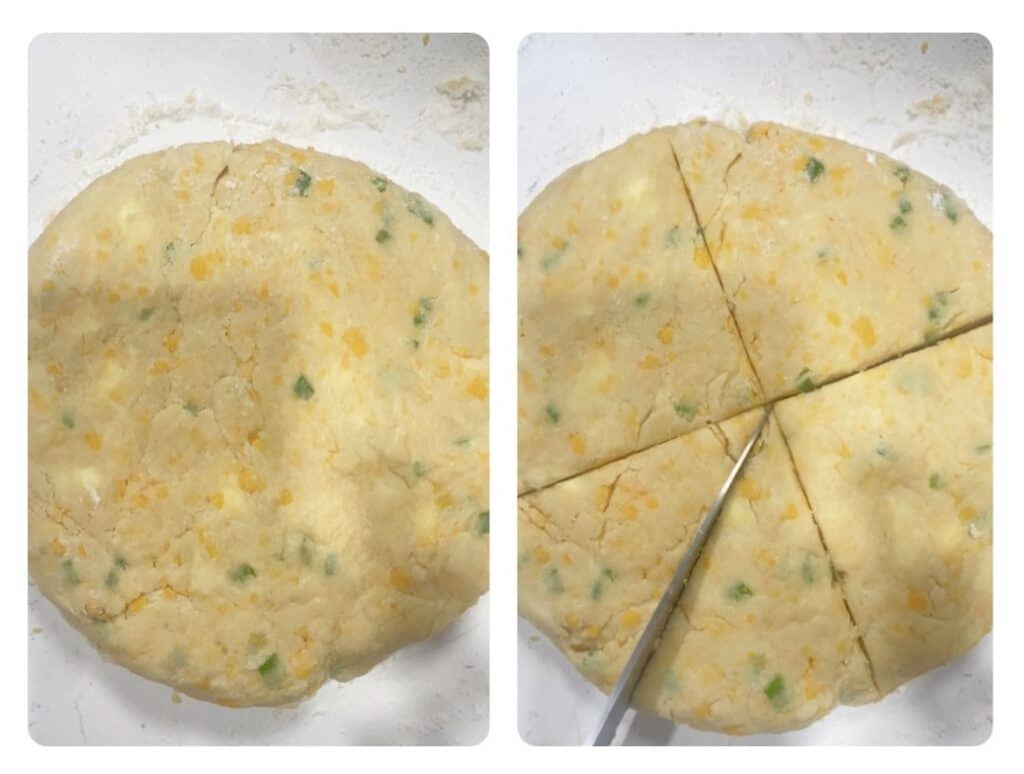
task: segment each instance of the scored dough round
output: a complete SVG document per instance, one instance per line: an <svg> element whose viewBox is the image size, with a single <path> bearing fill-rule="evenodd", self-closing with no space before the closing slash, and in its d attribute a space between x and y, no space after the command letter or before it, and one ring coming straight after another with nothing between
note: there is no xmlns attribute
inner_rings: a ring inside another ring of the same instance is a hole
<svg viewBox="0 0 1024 774"><path fill-rule="evenodd" d="M92 184L59 214L31 247L29 259L29 566L39 589L104 652L126 667L195 696L233 706L282 704L312 693L328 678L353 679L405 644L432 636L472 604L487 587L489 518L487 487L487 257L427 201L355 162L268 141L259 145L196 144L135 158Z"/></svg>
<svg viewBox="0 0 1024 774"><path fill-rule="evenodd" d="M967 651L991 626L991 234L949 190L892 159L834 140L771 124L755 124L744 136L714 124L694 122L638 136L557 178L523 213L519 223L520 395L519 605L521 613L541 629L591 683L610 690L690 540L760 415L759 405L775 403L773 418L737 483L634 697L636 705L694 727L740 734L799 729L838 705L873 702L908 680Z"/></svg>

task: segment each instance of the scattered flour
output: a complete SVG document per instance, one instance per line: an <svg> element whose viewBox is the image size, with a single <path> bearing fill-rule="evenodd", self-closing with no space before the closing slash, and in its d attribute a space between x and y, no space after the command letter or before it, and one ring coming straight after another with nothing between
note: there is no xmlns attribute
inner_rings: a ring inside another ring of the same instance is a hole
<svg viewBox="0 0 1024 774"><path fill-rule="evenodd" d="M304 84L286 74L279 82L267 90L268 97L280 97L287 103L294 105L311 106L320 109L313 118L313 123L318 130L345 128L360 124L374 130L383 130L386 119L379 113L364 107L350 97L341 97L334 88L323 80L310 84Z"/></svg>
<svg viewBox="0 0 1024 774"><path fill-rule="evenodd" d="M916 140L917 136L915 132L905 131L896 136L893 140L890 146L893 151Z"/></svg>
<svg viewBox="0 0 1024 774"><path fill-rule="evenodd" d="M949 109L952 103L952 99L947 94L937 93L929 98L916 101L907 108L907 114L909 118L915 119L921 116L937 116L945 114Z"/></svg>
<svg viewBox="0 0 1024 774"><path fill-rule="evenodd" d="M485 81L465 75L436 84L436 94L431 100L426 110L426 118L434 129L461 150L480 151L486 146L489 126L488 117L488 89Z"/></svg>
<svg viewBox="0 0 1024 774"><path fill-rule="evenodd" d="M789 36L790 44L802 48L803 67L782 69L766 80L762 91L745 110L736 109L736 93L703 85L689 87L701 93L702 116L742 132L755 120L775 120L802 129L864 144L863 136L877 136L879 129L891 131L890 151L917 144L930 138L959 145L981 159L992 159L992 72L975 66L961 72L947 69L920 56L931 48L926 40L914 48L914 57L910 57L911 46L902 47L888 36L851 35L847 36ZM868 86L859 120L850 121L841 84L851 78ZM904 114L913 124L913 132L897 117ZM770 105L770 112L758 111L757 101ZM972 55L984 61L984 50L972 50Z"/></svg>
<svg viewBox="0 0 1024 774"><path fill-rule="evenodd" d="M265 90L265 98L276 105L272 108L258 113L232 110L217 101L205 98L191 90L178 100L161 101L131 110L127 126L118 132L118 139L94 158L99 167L108 167L110 161L119 159L142 138L165 129L170 124L183 124L199 119L213 120L221 125L230 139L237 139L240 132L251 132L254 127L269 137L283 135L311 138L322 131L361 127L381 132L387 126L385 116L341 95L326 82L301 83L291 76L286 75Z"/></svg>

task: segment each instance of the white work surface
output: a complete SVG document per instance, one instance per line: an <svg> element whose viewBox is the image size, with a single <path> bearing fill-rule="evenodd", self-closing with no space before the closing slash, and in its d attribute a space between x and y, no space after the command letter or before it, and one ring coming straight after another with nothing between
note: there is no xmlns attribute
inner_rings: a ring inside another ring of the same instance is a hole
<svg viewBox="0 0 1024 774"><path fill-rule="evenodd" d="M979 36L588 35L539 35L526 38L519 51L519 204L522 209L558 174L639 132L703 116L741 130L754 121L769 120L834 136L894 156L955 190L987 226L992 223L992 53L987 41ZM990 635L963 658L916 679L876 704L840 708L806 729L782 734L738 737L696 731L644 713L629 712L617 739L635 745L977 744L988 738L992 725L992 648ZM524 740L534 744L580 744L593 732L605 700L534 627L521 619L519 637L519 727Z"/></svg>
<svg viewBox="0 0 1024 774"><path fill-rule="evenodd" d="M181 143L225 139L246 142L270 138L361 161L437 204L473 240L486 249L488 204L488 57L485 41L474 36L442 35L370 36L287 35L169 36L42 36L30 48L29 119L29 238L34 239L52 216L92 179L134 156ZM29 731L38 743L53 744L475 744L486 736L488 724L488 613L486 597L438 637L400 651L366 675L346 684L327 682L314 698L288 709L230 709L190 699L105 661L30 583L29 594Z"/></svg>

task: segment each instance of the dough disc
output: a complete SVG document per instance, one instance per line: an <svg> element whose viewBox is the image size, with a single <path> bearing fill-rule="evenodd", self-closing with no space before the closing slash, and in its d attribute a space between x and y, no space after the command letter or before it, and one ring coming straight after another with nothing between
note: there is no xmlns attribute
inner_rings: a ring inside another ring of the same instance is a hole
<svg viewBox="0 0 1024 774"><path fill-rule="evenodd" d="M965 652L991 629L991 234L951 191L894 160L836 140L770 124L756 124L745 135L697 121L644 134L564 174L537 197L520 218L520 428L519 603L521 613L546 634L586 678L606 691L613 686L650 613L766 402L776 403L775 416L733 491L634 698L638 706L698 728L740 734L799 729L839 705L875 701L908 680Z"/></svg>
<svg viewBox="0 0 1024 774"><path fill-rule="evenodd" d="M355 162L269 142L257 145L197 144L135 158L86 188L54 220L30 249L29 371L30 375L29 566L38 588L105 653L124 666L200 698L234 706L282 704L312 693L327 679L351 680L405 644L432 636L472 604L486 587L489 520L487 492L487 257L427 201Z"/></svg>

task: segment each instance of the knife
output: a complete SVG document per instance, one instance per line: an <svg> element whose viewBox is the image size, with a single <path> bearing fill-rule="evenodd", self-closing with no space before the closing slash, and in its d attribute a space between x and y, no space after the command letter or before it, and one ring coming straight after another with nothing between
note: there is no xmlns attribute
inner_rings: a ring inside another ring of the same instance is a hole
<svg viewBox="0 0 1024 774"><path fill-rule="evenodd" d="M608 699L596 732L588 742L588 746L607 746L612 743L619 725L630 703L634 691L645 668L658 644L669 617L684 589L694 566L719 516L726 498L768 421L771 411L769 406L735 463L713 503L699 523L693 540L679 562L672 578L638 640Z"/></svg>

